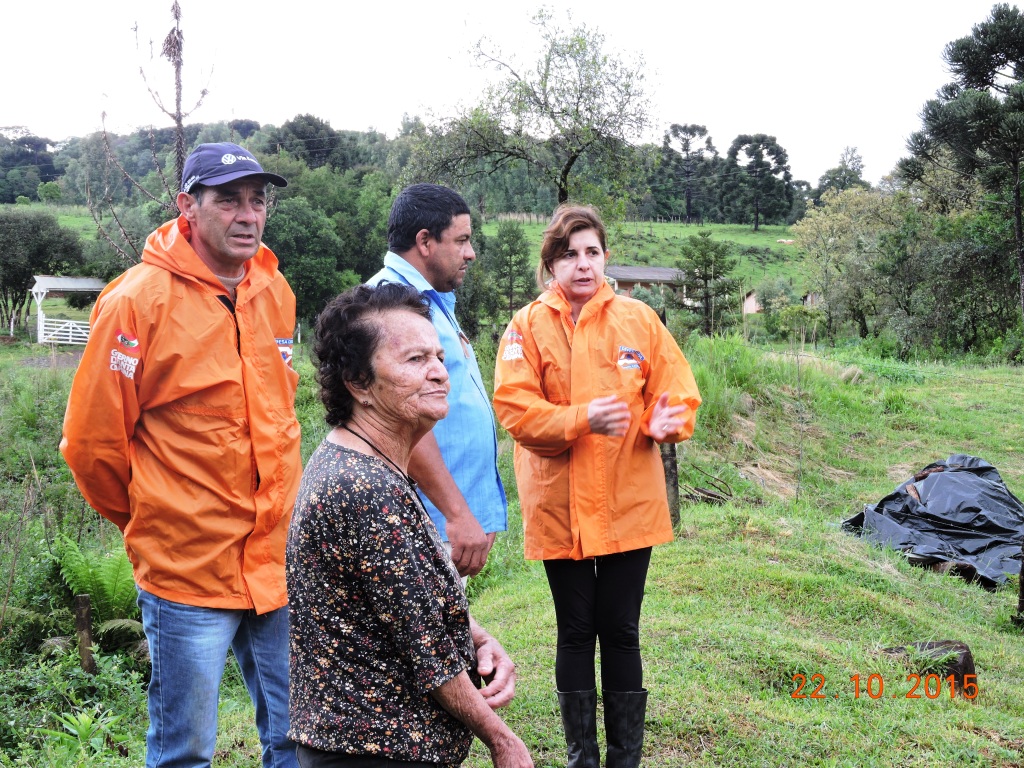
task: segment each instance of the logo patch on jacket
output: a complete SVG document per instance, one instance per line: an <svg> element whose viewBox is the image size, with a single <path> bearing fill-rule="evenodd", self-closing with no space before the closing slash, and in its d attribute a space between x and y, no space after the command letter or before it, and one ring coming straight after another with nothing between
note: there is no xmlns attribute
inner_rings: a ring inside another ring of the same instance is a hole
<svg viewBox="0 0 1024 768"><path fill-rule="evenodd" d="M507 361L524 359L522 343L523 337L516 329L511 328L506 335L507 343L502 354L502 360Z"/></svg>
<svg viewBox="0 0 1024 768"><path fill-rule="evenodd" d="M290 367L292 366L293 353L293 338L276 338L276 342L279 350L286 365Z"/></svg>
<svg viewBox="0 0 1024 768"><path fill-rule="evenodd" d="M637 350L624 346L620 345L617 364L624 369L639 369L641 360L642 361L646 358Z"/></svg>
<svg viewBox="0 0 1024 768"><path fill-rule="evenodd" d="M133 380L136 369L140 361L139 358L130 356L116 349L111 350L109 366L110 370L119 372L128 379Z"/></svg>
<svg viewBox="0 0 1024 768"><path fill-rule="evenodd" d="M137 337L125 331L118 330L116 336L116 340L121 347L127 349L135 349L139 347L139 342Z"/></svg>

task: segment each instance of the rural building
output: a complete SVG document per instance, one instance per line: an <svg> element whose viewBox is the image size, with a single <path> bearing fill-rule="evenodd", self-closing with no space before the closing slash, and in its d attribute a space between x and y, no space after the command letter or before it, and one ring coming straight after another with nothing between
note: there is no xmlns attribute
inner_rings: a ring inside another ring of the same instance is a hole
<svg viewBox="0 0 1024 768"><path fill-rule="evenodd" d="M37 342L41 344L85 344L89 335L89 323L63 319L46 319L42 306L43 300L48 296L62 296L69 292L100 292L106 285L106 281L97 278L77 277L63 277L44 275L36 275L34 284L31 290L37 310Z"/></svg>
<svg viewBox="0 0 1024 768"><path fill-rule="evenodd" d="M664 292L666 288L670 291L676 291L682 283L682 275L679 269L668 267L654 267L613 265L605 267L605 277L612 280L612 287L618 292L630 295L635 287L643 287L653 291Z"/></svg>
<svg viewBox="0 0 1024 768"><path fill-rule="evenodd" d="M754 314L762 312L762 308L757 298L755 290L750 290L745 294L742 309L742 315Z"/></svg>

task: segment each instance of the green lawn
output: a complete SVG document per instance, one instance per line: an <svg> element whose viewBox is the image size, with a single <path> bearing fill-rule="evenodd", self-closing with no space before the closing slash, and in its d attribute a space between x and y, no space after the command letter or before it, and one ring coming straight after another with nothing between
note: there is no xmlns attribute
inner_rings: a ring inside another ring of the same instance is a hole
<svg viewBox="0 0 1024 768"><path fill-rule="evenodd" d="M83 238L90 238L96 233L96 223L85 206L61 206L54 209L57 214L58 222L61 226L78 231Z"/></svg>
<svg viewBox="0 0 1024 768"><path fill-rule="evenodd" d="M679 449L682 482L707 487L706 471L728 484L734 499L726 505L684 504L676 541L655 549L645 602L642 632L646 684L650 691L644 764L653 768L684 766L1021 766L1024 758L1024 634L1009 621L1016 604L1017 578L992 593L950 576L912 566L898 553L877 549L840 530L839 522L885 495L917 469L959 451L989 459L1019 496L1024 487L1024 455L1018 408L1022 388L1019 369L943 366L867 365L869 361L749 349L734 341L699 341L686 350L706 399L694 440ZM554 614L541 566L523 561L509 442L502 440L501 468L512 498L512 531L500 536L484 576L470 582L473 616L500 639L519 666L518 698L502 715L530 747L538 767L566 765L554 687ZM881 652L886 647L941 638L968 643L977 663L979 695L972 701L949 697L946 681L911 699L914 669ZM225 751L243 742L255 756L251 711L236 681L230 718L221 732ZM818 698L796 698L799 676L813 682L803 693L824 681ZM467 767L490 766L486 750L476 742ZM848 384L849 368L859 363L862 379ZM247 765L240 757L223 765Z"/></svg>

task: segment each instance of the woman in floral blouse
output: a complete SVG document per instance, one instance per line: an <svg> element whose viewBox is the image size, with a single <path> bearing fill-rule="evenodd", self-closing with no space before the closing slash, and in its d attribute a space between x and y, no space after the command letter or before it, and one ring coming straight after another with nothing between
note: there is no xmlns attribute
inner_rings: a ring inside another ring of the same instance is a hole
<svg viewBox="0 0 1024 768"><path fill-rule="evenodd" d="M448 376L443 365L443 350L429 319L429 309L415 290L406 286L385 284L377 288L357 287L332 300L318 319L315 349L321 395L332 430L307 463L291 524L287 548L287 577L290 605L291 656L290 665L291 738L297 742L301 768L352 767L458 766L466 757L474 733L489 749L495 766L517 768L533 766L527 749L492 710L509 703L514 693L514 666L499 643L471 620L461 582L407 475L409 454L419 438L447 413Z"/></svg>

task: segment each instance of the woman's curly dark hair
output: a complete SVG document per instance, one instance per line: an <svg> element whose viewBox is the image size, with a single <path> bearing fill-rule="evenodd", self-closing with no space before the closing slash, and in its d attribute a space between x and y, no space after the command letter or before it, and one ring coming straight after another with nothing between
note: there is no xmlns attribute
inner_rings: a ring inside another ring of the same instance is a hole
<svg viewBox="0 0 1024 768"><path fill-rule="evenodd" d="M361 285L344 292L329 302L317 319L313 351L317 368L317 381L320 387L320 397L326 408L326 422L333 427L342 426L350 420L355 400L345 384L351 383L361 388L369 387L375 379L371 361L383 335L384 325L379 316L384 313L396 310L411 311L430 321L430 307L419 291L408 285L385 282L376 287Z"/></svg>

